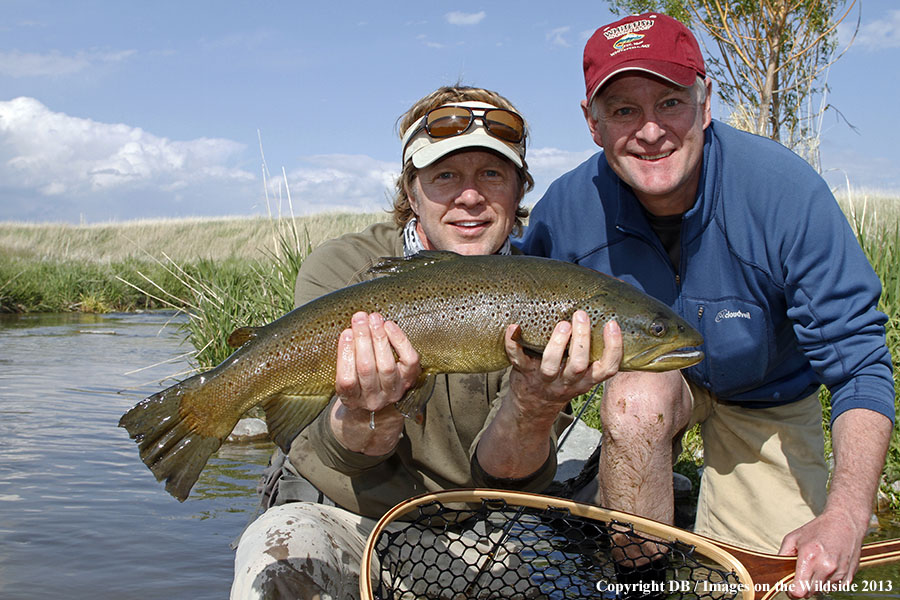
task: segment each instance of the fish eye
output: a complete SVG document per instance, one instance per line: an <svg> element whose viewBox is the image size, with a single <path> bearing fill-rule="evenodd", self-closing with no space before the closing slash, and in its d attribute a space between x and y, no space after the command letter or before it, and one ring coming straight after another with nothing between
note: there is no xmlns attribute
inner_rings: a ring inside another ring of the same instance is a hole
<svg viewBox="0 0 900 600"><path fill-rule="evenodd" d="M665 335L667 331L667 327L665 323L661 321L653 321L649 327L649 331L653 336L657 337L661 337Z"/></svg>

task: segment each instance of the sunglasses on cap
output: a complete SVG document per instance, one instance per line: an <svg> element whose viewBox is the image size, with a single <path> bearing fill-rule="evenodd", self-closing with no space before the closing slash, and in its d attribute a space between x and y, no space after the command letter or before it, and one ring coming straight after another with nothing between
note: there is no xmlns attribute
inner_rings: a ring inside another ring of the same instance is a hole
<svg viewBox="0 0 900 600"><path fill-rule="evenodd" d="M524 119L518 114L510 110L499 108L485 108L461 106L442 106L431 110L425 114L422 124L411 133L403 149L404 153L410 142L423 130L432 138L439 139L452 137L464 134L471 128L476 119L480 119L486 132L496 138L511 144L520 144L525 138L525 126ZM476 111L482 114L475 115Z"/></svg>

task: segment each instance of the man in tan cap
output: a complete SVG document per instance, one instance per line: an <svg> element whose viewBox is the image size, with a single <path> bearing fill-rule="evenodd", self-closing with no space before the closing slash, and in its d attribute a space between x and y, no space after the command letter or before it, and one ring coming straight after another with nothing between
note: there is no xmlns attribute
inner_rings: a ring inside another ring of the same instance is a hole
<svg viewBox="0 0 900 600"><path fill-rule="evenodd" d="M601 413L604 434L596 501L601 505L673 522L672 462L686 427L701 422L705 461L695 530L749 548L799 556L795 596L806 596L816 584L851 580L857 568L860 544L866 532L894 418L894 392L891 358L885 343L885 317L877 308L881 286L825 182L805 161L773 141L741 132L711 118L709 82L698 43L686 26L662 14L648 13L625 18L598 29L586 44L584 58L586 97L581 106L593 139L603 150L554 182L533 210L523 248L525 252L575 262L622 278L672 307L704 335L704 361L679 373L621 373L607 382ZM831 391L834 470L828 494L818 389L823 384Z"/></svg>
<svg viewBox="0 0 900 600"><path fill-rule="evenodd" d="M336 396L328 408L294 440L288 455L274 462L264 501L268 510L243 533L237 550L232 598L358 598L360 561L368 532L388 509L413 496L430 491L473 486L539 491L552 481L556 468L556 434L572 419L560 413L570 399L615 373L622 356L622 338L614 322L604 332L605 350L600 361L589 363L590 325L586 313L577 311L571 322L558 323L542 359L528 358L507 330L507 351L515 367L486 374L439 375L421 419L405 419L394 406L420 375L418 356L398 326L374 314L357 313L340 339L337 355ZM393 223L382 223L321 245L303 261L296 284L296 305L368 277L367 269L385 256L409 256L421 250L448 250L471 255L517 252L508 241L527 213L519 204L533 184L525 159L526 124L510 102L498 94L478 87L444 87L420 100L401 118L403 169L397 183Z"/></svg>

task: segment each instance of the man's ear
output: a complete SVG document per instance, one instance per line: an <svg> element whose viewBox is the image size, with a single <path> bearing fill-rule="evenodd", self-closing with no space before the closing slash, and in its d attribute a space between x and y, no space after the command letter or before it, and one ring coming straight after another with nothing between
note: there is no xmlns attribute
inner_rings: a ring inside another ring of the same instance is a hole
<svg viewBox="0 0 900 600"><path fill-rule="evenodd" d="M703 126L704 130L711 124L711 106L712 84L712 79L708 77L705 79L706 89L706 97L704 105Z"/></svg>
<svg viewBox="0 0 900 600"><path fill-rule="evenodd" d="M602 148L603 146L602 139L601 137L597 120L593 118L590 105L587 100L582 100L580 104L582 109L583 115L586 121L592 138L596 144Z"/></svg>
<svg viewBox="0 0 900 600"><path fill-rule="evenodd" d="M418 212L417 201L412 189L410 188L412 187L411 183L405 182L403 184L403 190L408 200L409 205L412 211L418 216Z"/></svg>

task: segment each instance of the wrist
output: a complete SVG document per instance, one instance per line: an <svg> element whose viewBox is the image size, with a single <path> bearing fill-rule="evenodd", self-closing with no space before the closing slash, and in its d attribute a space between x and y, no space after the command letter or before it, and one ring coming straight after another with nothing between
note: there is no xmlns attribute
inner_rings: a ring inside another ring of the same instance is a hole
<svg viewBox="0 0 900 600"><path fill-rule="evenodd" d="M872 515L874 506L874 495L870 499L866 493L865 497L850 494L845 494L830 492L822 513L829 514L846 521L863 530L866 530Z"/></svg>
<svg viewBox="0 0 900 600"><path fill-rule="evenodd" d="M371 456L381 456L393 451L403 431L404 418L392 404L375 412L363 409L349 408L338 401L333 406L330 417L332 431L340 444L350 451Z"/></svg>
<svg viewBox="0 0 900 600"><path fill-rule="evenodd" d="M509 394L501 406L500 411L508 422L521 432L549 432L567 402L562 404L543 395L529 392L521 393L511 388Z"/></svg>

